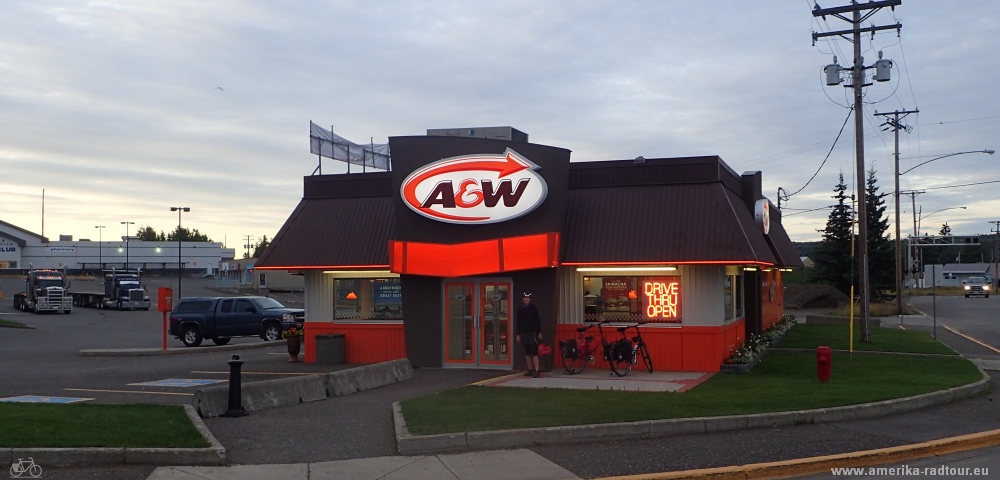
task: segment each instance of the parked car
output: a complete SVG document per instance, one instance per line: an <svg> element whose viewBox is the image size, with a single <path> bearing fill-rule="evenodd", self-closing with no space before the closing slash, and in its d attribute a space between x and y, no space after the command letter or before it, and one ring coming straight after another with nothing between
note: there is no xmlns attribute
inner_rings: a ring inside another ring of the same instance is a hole
<svg viewBox="0 0 1000 480"><path fill-rule="evenodd" d="M970 277L964 282L965 298L968 298L972 295L981 295L988 299L989 297L990 286L985 277Z"/></svg>
<svg viewBox="0 0 1000 480"><path fill-rule="evenodd" d="M174 306L169 318L169 334L181 340L188 348L200 345L204 339L211 339L216 345L225 345L234 337L258 336L265 341L274 341L282 338L282 333L294 326L301 331L303 327L304 317L304 310L287 308L277 301L266 297L194 297L180 299Z"/></svg>

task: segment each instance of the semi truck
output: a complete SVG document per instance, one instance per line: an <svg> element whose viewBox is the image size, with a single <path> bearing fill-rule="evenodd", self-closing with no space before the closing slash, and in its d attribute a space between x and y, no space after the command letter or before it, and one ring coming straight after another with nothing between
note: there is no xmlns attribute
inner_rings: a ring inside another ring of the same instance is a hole
<svg viewBox="0 0 1000 480"><path fill-rule="evenodd" d="M73 302L67 291L68 285L66 276L63 271L51 269L30 269L25 280L25 291L14 295L13 302L14 308L22 311L41 312L53 312L68 313L72 310Z"/></svg>
<svg viewBox="0 0 1000 480"><path fill-rule="evenodd" d="M70 292L74 306L91 307L100 309L137 310L135 309L149 310L151 304L150 297L146 295L146 289L140 284L141 272L113 271L104 275L103 290L94 289Z"/></svg>

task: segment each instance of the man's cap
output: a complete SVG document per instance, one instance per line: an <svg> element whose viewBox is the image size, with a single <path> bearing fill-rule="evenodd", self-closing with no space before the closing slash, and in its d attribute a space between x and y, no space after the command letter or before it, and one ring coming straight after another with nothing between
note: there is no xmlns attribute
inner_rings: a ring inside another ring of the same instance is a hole
<svg viewBox="0 0 1000 480"><path fill-rule="evenodd" d="M529 298L533 295L529 292L524 292L523 295L523 297L529 297Z"/></svg>

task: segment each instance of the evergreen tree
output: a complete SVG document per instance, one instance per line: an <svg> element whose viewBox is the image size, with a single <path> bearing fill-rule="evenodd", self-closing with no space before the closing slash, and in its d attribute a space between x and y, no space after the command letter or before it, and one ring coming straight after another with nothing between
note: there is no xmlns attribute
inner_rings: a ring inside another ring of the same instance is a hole
<svg viewBox="0 0 1000 480"><path fill-rule="evenodd" d="M837 201L829 215L826 227L820 231L823 235L822 241L815 248L812 259L816 262L813 271L812 280L817 283L829 284L846 294L850 292L850 288L853 282L852 271L851 247L852 237L852 206L846 202L850 199L846 194L847 187L844 181L844 175L840 173L838 183L834 189L835 194L831 197Z"/></svg>
<svg viewBox="0 0 1000 480"><path fill-rule="evenodd" d="M252 253L252 258L259 258L260 256L268 246L270 242L264 234L261 239L254 246L253 255Z"/></svg>
<svg viewBox="0 0 1000 480"><path fill-rule="evenodd" d="M866 183L866 198L868 241L869 271L869 290L871 302L885 301L890 296L887 292L894 291L895 285L895 247L887 232L889 227L888 219L885 214L886 208L884 199L888 194L879 192L877 181L876 172L872 166L868 172Z"/></svg>

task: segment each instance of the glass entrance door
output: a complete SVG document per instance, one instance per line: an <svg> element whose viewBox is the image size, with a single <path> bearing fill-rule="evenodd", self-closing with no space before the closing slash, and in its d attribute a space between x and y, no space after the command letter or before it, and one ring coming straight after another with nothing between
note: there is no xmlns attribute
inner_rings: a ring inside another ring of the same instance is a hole
<svg viewBox="0 0 1000 480"><path fill-rule="evenodd" d="M479 280L444 282L444 360L446 365L450 364L456 366L509 367L511 363L509 343L512 325L510 319L510 282Z"/></svg>

